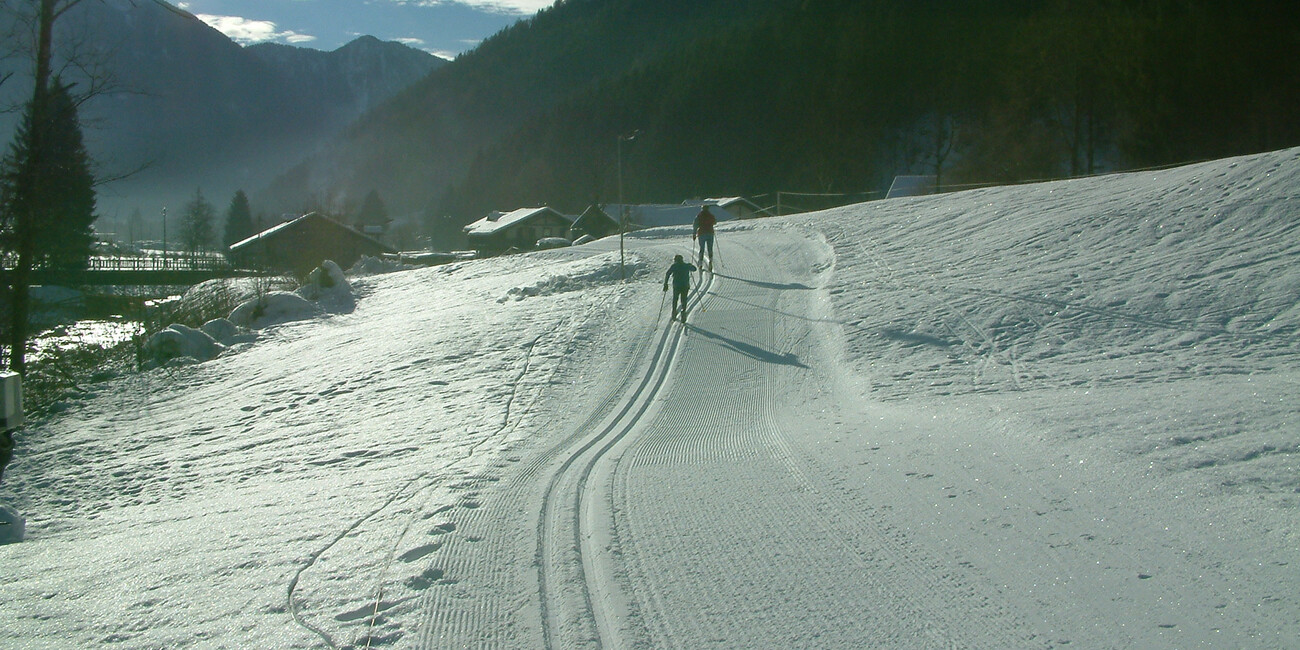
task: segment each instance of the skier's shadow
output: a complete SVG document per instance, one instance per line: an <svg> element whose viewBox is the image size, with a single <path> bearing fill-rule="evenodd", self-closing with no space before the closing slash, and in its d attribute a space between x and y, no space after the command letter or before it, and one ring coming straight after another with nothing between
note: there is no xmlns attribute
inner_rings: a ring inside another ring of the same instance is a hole
<svg viewBox="0 0 1300 650"><path fill-rule="evenodd" d="M800 283L776 283L754 280L725 274L717 271L715 275L719 277L735 280L758 287L777 290L811 290L811 287Z"/></svg>
<svg viewBox="0 0 1300 650"><path fill-rule="evenodd" d="M759 361L782 365L787 365L805 369L809 367L802 363L797 356L792 353L778 354L746 342L735 340L692 324L686 324L685 327L705 337L715 341L726 347Z"/></svg>

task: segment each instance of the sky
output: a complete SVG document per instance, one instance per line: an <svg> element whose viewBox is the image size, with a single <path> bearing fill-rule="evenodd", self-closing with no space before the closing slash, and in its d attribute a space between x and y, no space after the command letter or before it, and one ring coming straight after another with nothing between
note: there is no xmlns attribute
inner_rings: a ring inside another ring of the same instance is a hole
<svg viewBox="0 0 1300 650"><path fill-rule="evenodd" d="M231 312L252 334L208 327L226 346L218 356L88 382L51 414L29 419L0 485L0 543L0 645L5 648L450 648L473 647L1293 648L1300 635L1300 439L1300 264L1300 148L1168 169L865 203L814 213L719 223L713 273L696 274L686 325L669 323L662 281L673 254L694 256L688 224L631 232L579 246L413 269L371 259L348 276L288 294L247 286L267 307Z"/></svg>
<svg viewBox="0 0 1300 650"><path fill-rule="evenodd" d="M243 45L269 41L331 51L362 35L370 35L385 41L396 41L450 59L472 48L484 39L519 20L553 4L555 0L186 0L175 3Z"/></svg>

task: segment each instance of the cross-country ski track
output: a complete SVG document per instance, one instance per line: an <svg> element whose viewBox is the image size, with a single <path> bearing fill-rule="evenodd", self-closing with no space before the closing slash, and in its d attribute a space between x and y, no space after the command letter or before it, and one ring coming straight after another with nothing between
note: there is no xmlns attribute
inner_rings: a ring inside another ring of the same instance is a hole
<svg viewBox="0 0 1300 650"><path fill-rule="evenodd" d="M680 647L1046 647L1073 642L1088 647L1141 644L1176 632L1214 635L1214 621L1182 607L1188 589L1232 577L1215 571L1187 575L1175 559L1185 551L1133 532L1161 519L1140 507L1126 514L1112 507L1125 497L1109 494L1104 469L1071 465L1067 453L1001 417L980 425L980 409L948 409L932 414L845 398L847 373L836 365L836 322L819 284L834 262L827 244L796 228L725 231L726 267L703 273L692 294L689 324L669 323L666 305L644 314L645 329L618 338L627 361L617 374L595 382L598 409L541 426L566 426L559 443L519 458L522 470L476 488L462 528L505 543L453 545L443 551L458 575L491 575L493 583L458 594L455 588L428 591L423 645L571 648ZM956 423L993 428L999 447L976 453L952 433ZM1066 469L1050 486L1019 472L1040 462ZM974 373L1005 361L973 329L968 347L990 356ZM1031 510L1042 523L1035 531L1014 530L1005 514ZM640 248L643 256L670 258L669 244ZM1009 584L1034 589L1030 611ZM956 457L922 453L928 441ZM1080 593L1106 593L1102 601L1077 599ZM531 566L531 575L511 574L516 566Z"/></svg>

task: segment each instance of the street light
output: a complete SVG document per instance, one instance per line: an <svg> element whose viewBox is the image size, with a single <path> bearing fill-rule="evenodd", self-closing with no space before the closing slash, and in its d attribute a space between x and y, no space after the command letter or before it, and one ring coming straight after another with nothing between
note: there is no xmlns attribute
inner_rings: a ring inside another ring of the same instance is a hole
<svg viewBox="0 0 1300 650"><path fill-rule="evenodd" d="M628 208L624 202L622 164L622 145L624 141L632 141L642 133L638 129L626 134L620 134L617 138L617 166L618 192L620 211L620 275L622 280L626 280L624 244L624 237L627 229L628 219Z"/></svg>

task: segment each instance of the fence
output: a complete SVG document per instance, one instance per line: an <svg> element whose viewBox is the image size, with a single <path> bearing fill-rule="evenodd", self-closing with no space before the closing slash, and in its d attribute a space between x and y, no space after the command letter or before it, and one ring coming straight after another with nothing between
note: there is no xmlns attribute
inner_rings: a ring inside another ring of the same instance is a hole
<svg viewBox="0 0 1300 650"><path fill-rule="evenodd" d="M177 253L129 256L97 256L89 259L87 270L92 271L167 271L171 270L192 271L210 271L217 272L233 270L233 266L222 256L209 254L191 255Z"/></svg>

